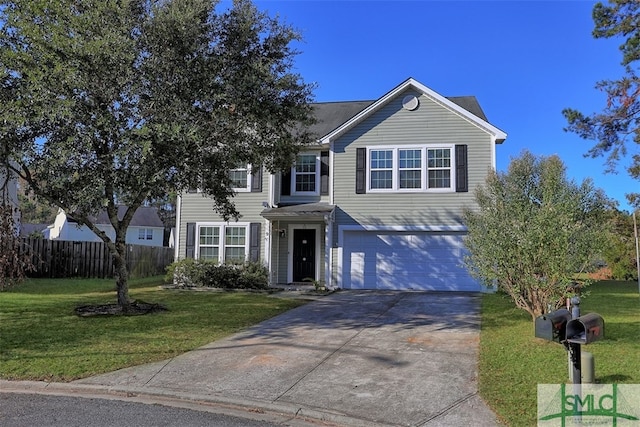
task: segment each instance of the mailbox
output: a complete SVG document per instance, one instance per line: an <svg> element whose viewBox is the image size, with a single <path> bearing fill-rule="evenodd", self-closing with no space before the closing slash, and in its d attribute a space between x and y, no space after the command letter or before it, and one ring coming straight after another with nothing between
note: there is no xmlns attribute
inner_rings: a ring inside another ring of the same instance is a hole
<svg viewBox="0 0 640 427"><path fill-rule="evenodd" d="M588 344L604 338L604 320L598 313L590 313L569 321L566 326L566 340L571 343L580 344Z"/></svg>
<svg viewBox="0 0 640 427"><path fill-rule="evenodd" d="M565 339L565 335L567 323L571 320L571 314L568 310L563 308L540 316L535 319L535 336L541 338L557 342L563 342Z"/></svg>

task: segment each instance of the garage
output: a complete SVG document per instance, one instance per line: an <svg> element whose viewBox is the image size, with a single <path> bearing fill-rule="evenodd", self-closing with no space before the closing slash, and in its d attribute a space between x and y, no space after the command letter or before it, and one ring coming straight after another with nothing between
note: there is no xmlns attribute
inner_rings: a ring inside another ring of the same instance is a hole
<svg viewBox="0 0 640 427"><path fill-rule="evenodd" d="M390 231L344 231L342 257L342 287L348 289L417 290L458 291L482 291L482 286L470 276L463 264L463 258L466 252L463 240L464 232L412 232Z"/></svg>

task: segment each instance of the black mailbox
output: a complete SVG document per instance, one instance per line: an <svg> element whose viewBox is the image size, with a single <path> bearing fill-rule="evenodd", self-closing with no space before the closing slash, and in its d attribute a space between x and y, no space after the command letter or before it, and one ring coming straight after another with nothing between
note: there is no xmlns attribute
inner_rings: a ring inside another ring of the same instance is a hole
<svg viewBox="0 0 640 427"><path fill-rule="evenodd" d="M565 340L565 333L567 324L571 319L571 314L568 310L563 308L550 313L545 314L536 318L535 321L535 336L541 338L557 342L561 342Z"/></svg>
<svg viewBox="0 0 640 427"><path fill-rule="evenodd" d="M590 313L569 321L566 327L566 340L569 342L579 344L587 344L604 338L604 320L598 313Z"/></svg>

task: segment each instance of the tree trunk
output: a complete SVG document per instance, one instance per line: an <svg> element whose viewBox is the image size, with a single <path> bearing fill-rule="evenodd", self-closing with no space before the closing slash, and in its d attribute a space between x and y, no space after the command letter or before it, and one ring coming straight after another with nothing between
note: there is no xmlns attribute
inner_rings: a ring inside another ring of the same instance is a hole
<svg viewBox="0 0 640 427"><path fill-rule="evenodd" d="M118 305L122 308L123 312L127 312L130 304L128 282L128 271L126 261L126 245L123 241L116 243L116 254L114 254L114 262Z"/></svg>

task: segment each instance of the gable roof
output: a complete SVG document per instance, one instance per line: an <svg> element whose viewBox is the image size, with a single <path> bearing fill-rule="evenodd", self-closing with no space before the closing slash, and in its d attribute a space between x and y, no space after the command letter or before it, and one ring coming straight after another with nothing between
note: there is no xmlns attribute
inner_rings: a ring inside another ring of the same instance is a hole
<svg viewBox="0 0 640 427"><path fill-rule="evenodd" d="M482 120L489 122L487 118L479 104L475 96L459 96L455 97L445 97L449 100L465 110L476 116Z"/></svg>
<svg viewBox="0 0 640 427"><path fill-rule="evenodd" d="M506 133L489 123L475 96L451 97L447 98L424 86L413 78L409 78L376 101L366 101L314 104L314 109L318 123L314 126L317 135L320 135L320 143L327 143L339 136L381 108L397 95L409 88L413 88L492 135L497 143L502 143L506 138ZM336 111L331 111L332 107ZM333 125L337 126L330 129Z"/></svg>
<svg viewBox="0 0 640 427"><path fill-rule="evenodd" d="M309 131L314 135L320 138L328 134L370 105L376 100L370 100L368 101L325 102L312 104L314 118L316 119L316 123L309 127Z"/></svg>
<svg viewBox="0 0 640 427"><path fill-rule="evenodd" d="M165 227L158 215L157 208L153 207L139 207L136 211L129 226L158 227ZM91 218L95 224L111 225L106 211L102 211L96 216ZM118 206L118 218L120 219L124 216L127 206Z"/></svg>

